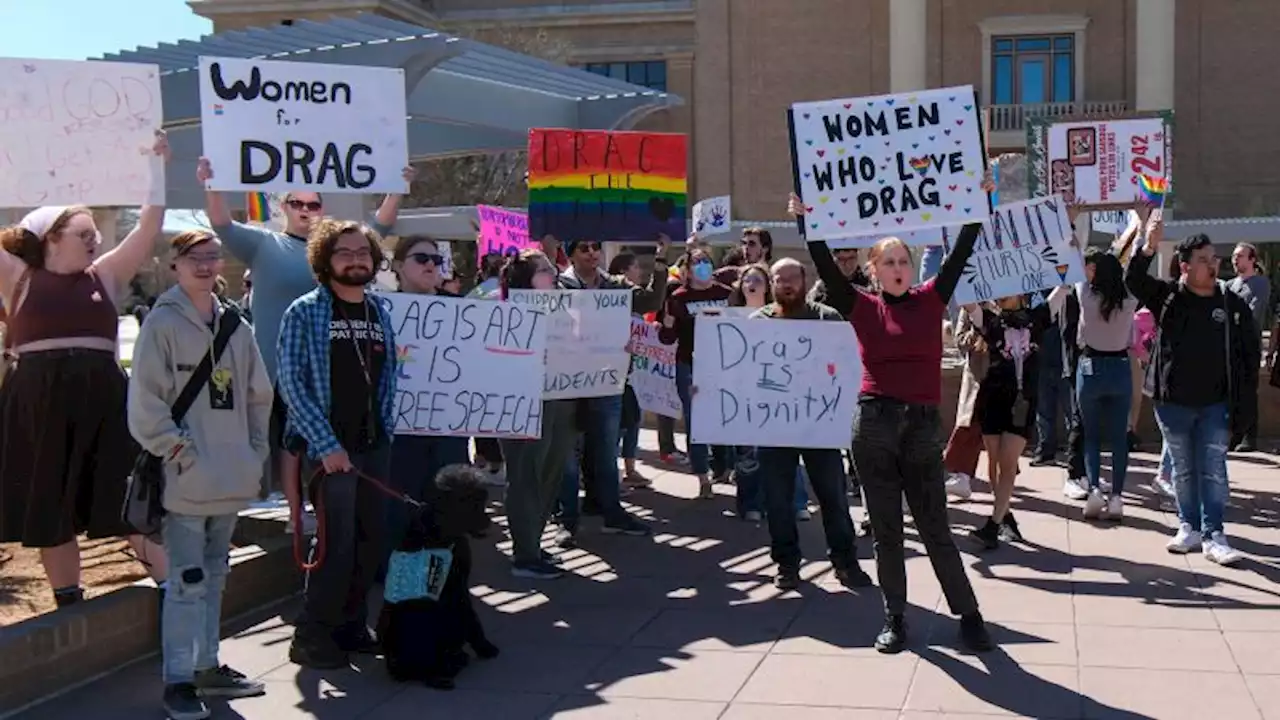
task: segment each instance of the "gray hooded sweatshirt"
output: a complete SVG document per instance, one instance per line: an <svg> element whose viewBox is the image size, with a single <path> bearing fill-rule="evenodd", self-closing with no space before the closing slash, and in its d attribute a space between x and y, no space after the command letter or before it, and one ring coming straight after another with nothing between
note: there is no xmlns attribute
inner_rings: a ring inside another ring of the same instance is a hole
<svg viewBox="0 0 1280 720"><path fill-rule="evenodd" d="M171 408L190 376L212 346L214 331L223 316L219 308L213 328L202 320L192 301L177 285L160 296L142 326L134 348L128 398L128 423L132 435L144 449L166 460L163 504L167 511L182 515L215 516L237 513L257 499L264 465L269 451L268 426L274 393L250 325L242 323L234 332L215 367L209 386L218 386L218 402L208 386L196 398L179 428L171 419Z"/></svg>

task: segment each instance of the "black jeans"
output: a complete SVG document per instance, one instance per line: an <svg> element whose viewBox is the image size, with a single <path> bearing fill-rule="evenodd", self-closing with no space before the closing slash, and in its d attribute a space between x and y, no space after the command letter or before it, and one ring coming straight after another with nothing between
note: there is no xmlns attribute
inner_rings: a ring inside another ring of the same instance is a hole
<svg viewBox="0 0 1280 720"><path fill-rule="evenodd" d="M1083 457L1083 426L1081 412L1075 387L1073 383L1069 390L1071 420L1068 432L1068 477L1072 479L1085 478L1086 474Z"/></svg>
<svg viewBox="0 0 1280 720"><path fill-rule="evenodd" d="M904 403L887 398L863 397L860 401L853 442L854 460L863 488L871 520L879 581L887 615L899 615L905 612L907 598L902 501L904 493L921 538L952 612L961 615L977 612L977 602L949 526L942 456L943 445L940 429L940 415L937 407Z"/></svg>
<svg viewBox="0 0 1280 720"><path fill-rule="evenodd" d="M802 457L819 504L828 547L828 556L833 566L845 569L856 564L855 534L849 511L847 483L840 451L832 449L759 448L757 454L764 485L765 508L771 542L771 556L781 569L798 570L802 558L796 521L796 490L797 468Z"/></svg>
<svg viewBox="0 0 1280 720"><path fill-rule="evenodd" d="M299 638L312 642L336 644L340 647L348 647L362 637L368 628L366 598L386 554L387 497L353 472L319 476L309 489L313 502L322 494L325 552L322 564L307 575L302 610L296 622L296 632ZM385 442L371 450L350 456L352 464L361 471L386 483L390 469L390 444ZM303 479L310 478L320 463L308 460L303 466Z"/></svg>

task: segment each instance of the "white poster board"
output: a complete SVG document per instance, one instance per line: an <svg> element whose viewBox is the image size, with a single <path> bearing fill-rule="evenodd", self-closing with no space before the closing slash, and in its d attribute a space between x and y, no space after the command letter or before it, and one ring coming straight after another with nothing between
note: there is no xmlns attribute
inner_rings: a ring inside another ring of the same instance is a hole
<svg viewBox="0 0 1280 720"><path fill-rule="evenodd" d="M702 200L694 205L692 212L694 234L701 238L727 233L731 230L731 196L721 196Z"/></svg>
<svg viewBox="0 0 1280 720"><path fill-rule="evenodd" d="M747 319L714 319L708 316L696 322L693 384L697 389L691 403L692 442L719 445L848 449L852 438L852 420L863 373L855 334L847 323L815 320Z"/></svg>
<svg viewBox="0 0 1280 720"><path fill-rule="evenodd" d="M214 177L208 184L209 190L259 192L304 190L325 193L407 193L402 171L409 163L404 69L243 59L200 57L199 73L203 154L209 158Z"/></svg>
<svg viewBox="0 0 1280 720"><path fill-rule="evenodd" d="M794 104L789 112L798 193L806 204L803 231L809 240L891 234L914 229L958 224L984 218L989 214L988 196L981 190L986 166L975 94L971 85L890 95Z"/></svg>
<svg viewBox="0 0 1280 720"><path fill-rule="evenodd" d="M542 390L548 322L546 314L537 308L485 300L400 293L390 293L379 296L389 303L395 337L399 376L395 404L395 434L407 435L515 438L540 438L542 417Z"/></svg>
<svg viewBox="0 0 1280 720"><path fill-rule="evenodd" d="M510 290L509 300L514 303L532 306L548 314L546 369L543 396L546 400L604 397L622 394L632 357L627 349L631 324L631 290L554 290L550 291Z"/></svg>
<svg viewBox="0 0 1280 720"><path fill-rule="evenodd" d="M1157 178L1167 178L1170 159L1169 147L1166 142L1164 121L1158 117L1120 120L1104 120L1055 123L1048 128L1047 139L1048 195L1061 194L1069 199L1073 197L1086 206L1105 206L1128 205L1141 196L1138 183L1142 174Z"/></svg>
<svg viewBox="0 0 1280 720"><path fill-rule="evenodd" d="M1115 235L1122 233L1128 226L1132 218L1136 217L1136 213L1132 210L1115 209L1095 211L1090 214L1092 231Z"/></svg>
<svg viewBox="0 0 1280 720"><path fill-rule="evenodd" d="M895 237L900 239L909 246L916 247L943 245L943 234L944 230L941 226L912 231L855 237L832 238L826 241L829 249L858 249L869 248L884 237Z"/></svg>
<svg viewBox="0 0 1280 720"><path fill-rule="evenodd" d="M1083 259L1080 250L1071 244L1073 236L1064 201L1059 196L999 205L992 216L984 222L973 253L964 270L953 297L957 304L965 304L1034 292L1084 280ZM948 240L953 243L959 227L948 231Z"/></svg>
<svg viewBox="0 0 1280 720"><path fill-rule="evenodd" d="M671 418L682 418L683 406L678 394L675 380L676 356L676 344L664 344L659 338L658 325L632 316L630 349L632 357L631 372L628 379L640 407L644 411Z"/></svg>
<svg viewBox="0 0 1280 720"><path fill-rule="evenodd" d="M138 206L143 203L164 205L164 162L152 153L156 135L164 122L158 66L147 64L0 58L0 207L25 208L47 205Z"/></svg>

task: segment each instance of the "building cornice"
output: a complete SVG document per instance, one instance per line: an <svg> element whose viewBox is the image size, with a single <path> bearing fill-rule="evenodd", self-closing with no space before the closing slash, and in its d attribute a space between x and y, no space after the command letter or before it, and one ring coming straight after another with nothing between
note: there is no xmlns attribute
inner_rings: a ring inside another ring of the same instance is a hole
<svg viewBox="0 0 1280 720"><path fill-rule="evenodd" d="M490 10L454 11L439 13L440 19L453 25L476 28L517 23L530 27L603 26L667 23L691 23L695 21L694 0L653 0L648 2L631 2L576 6L550 5Z"/></svg>
<svg viewBox="0 0 1280 720"><path fill-rule="evenodd" d="M188 5L194 13L211 20L228 15L272 15L287 17L292 14L313 14L317 12L329 12L345 15L361 12L390 11L403 20L426 26L432 26L439 22L439 16L413 0L187 0Z"/></svg>

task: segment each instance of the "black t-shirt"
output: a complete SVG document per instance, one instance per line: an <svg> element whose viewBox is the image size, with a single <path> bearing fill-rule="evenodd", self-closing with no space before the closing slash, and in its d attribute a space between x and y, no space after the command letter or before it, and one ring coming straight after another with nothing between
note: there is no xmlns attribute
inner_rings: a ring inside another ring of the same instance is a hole
<svg viewBox="0 0 1280 720"><path fill-rule="evenodd" d="M330 421L340 444L349 453L361 452L372 446L383 434L378 398L378 392L386 352L385 333L372 302L349 303L335 299L333 315L330 322L331 390L332 399Z"/></svg>
<svg viewBox="0 0 1280 720"><path fill-rule="evenodd" d="M1169 360L1166 400L1190 407L1203 407L1228 401L1226 331L1227 314L1221 295L1205 297L1187 291L1179 301L1184 305L1179 316L1183 324L1172 347L1172 356Z"/></svg>

